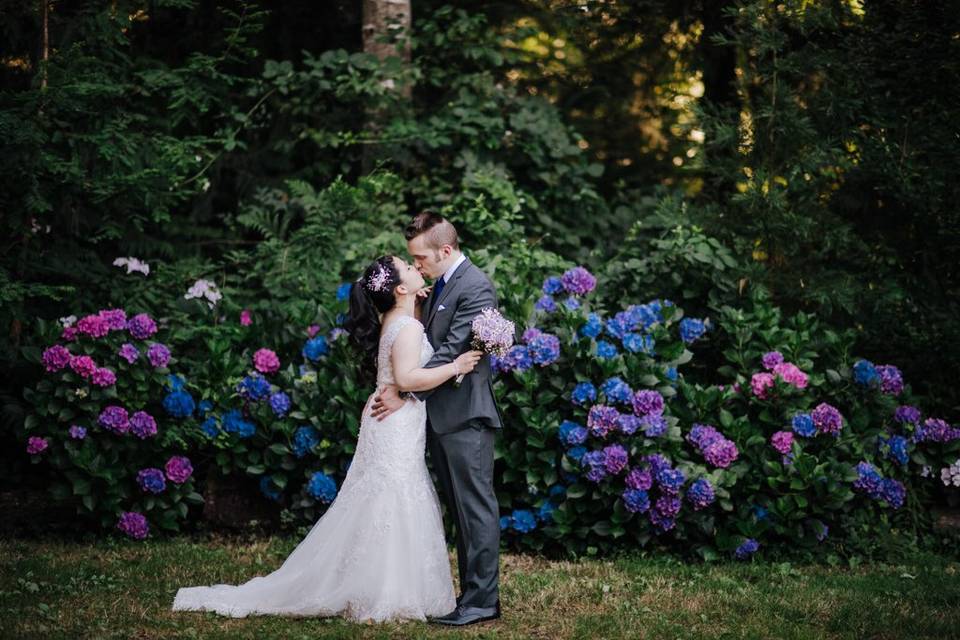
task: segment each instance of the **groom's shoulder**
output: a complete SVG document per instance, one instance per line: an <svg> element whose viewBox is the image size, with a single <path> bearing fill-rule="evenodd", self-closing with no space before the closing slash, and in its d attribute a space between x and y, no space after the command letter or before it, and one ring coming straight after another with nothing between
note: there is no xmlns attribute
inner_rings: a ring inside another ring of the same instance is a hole
<svg viewBox="0 0 960 640"><path fill-rule="evenodd" d="M495 289L493 282L489 275L474 263L470 261L468 272L472 279L479 283L487 284L490 288Z"/></svg>

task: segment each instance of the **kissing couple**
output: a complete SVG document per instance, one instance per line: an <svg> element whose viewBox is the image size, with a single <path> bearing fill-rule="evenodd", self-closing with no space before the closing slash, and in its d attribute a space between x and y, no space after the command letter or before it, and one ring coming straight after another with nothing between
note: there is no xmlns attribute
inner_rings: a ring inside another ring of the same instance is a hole
<svg viewBox="0 0 960 640"><path fill-rule="evenodd" d="M461 252L456 227L440 215L426 211L415 216L404 230L410 261L397 256L382 256L371 263L351 289L347 327L352 341L376 375L377 387L364 406L355 453L337 498L277 570L242 584L180 588L172 610L206 610L236 617L259 614L290 616L341 616L355 621L426 620L444 625L461 626L499 618L499 511L493 483L495 433L503 424L494 398L489 358L470 348L472 320L486 308L497 308L497 295L491 280ZM428 444L433 467L455 528L460 592L455 598L439 500L426 464L425 452ZM433 287L425 287L425 276L433 281Z"/></svg>

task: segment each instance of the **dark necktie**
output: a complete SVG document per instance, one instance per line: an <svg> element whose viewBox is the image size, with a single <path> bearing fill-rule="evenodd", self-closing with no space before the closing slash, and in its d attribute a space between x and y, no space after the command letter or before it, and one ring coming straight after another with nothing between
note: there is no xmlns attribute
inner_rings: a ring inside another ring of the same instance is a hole
<svg viewBox="0 0 960 640"><path fill-rule="evenodd" d="M434 286L433 297L431 301L431 305L430 312L432 313L434 308L436 307L437 303L440 298L442 291L445 285L445 281L443 277L437 280Z"/></svg>

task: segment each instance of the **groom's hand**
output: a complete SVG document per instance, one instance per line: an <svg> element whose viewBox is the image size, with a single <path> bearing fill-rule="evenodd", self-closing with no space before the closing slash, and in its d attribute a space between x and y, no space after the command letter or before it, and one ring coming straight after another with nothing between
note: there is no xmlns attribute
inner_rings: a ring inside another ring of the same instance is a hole
<svg viewBox="0 0 960 640"><path fill-rule="evenodd" d="M372 407L371 415L379 421L383 420L403 406L406 401L399 396L399 388L395 385L386 385L378 395L374 399L374 403Z"/></svg>

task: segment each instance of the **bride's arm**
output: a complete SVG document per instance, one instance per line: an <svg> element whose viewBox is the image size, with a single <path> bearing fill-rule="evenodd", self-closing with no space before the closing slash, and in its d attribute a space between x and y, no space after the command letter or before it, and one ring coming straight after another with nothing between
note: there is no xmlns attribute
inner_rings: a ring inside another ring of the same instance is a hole
<svg viewBox="0 0 960 640"><path fill-rule="evenodd" d="M401 328L393 344L391 356L395 381L400 389L404 391L420 391L432 389L461 373L469 372L472 366L467 366L461 361L456 361L428 369L420 367L420 363L423 329L418 323L411 323Z"/></svg>

